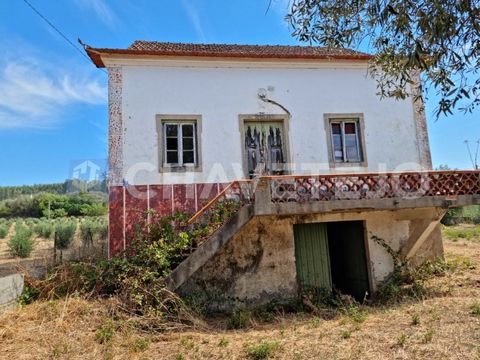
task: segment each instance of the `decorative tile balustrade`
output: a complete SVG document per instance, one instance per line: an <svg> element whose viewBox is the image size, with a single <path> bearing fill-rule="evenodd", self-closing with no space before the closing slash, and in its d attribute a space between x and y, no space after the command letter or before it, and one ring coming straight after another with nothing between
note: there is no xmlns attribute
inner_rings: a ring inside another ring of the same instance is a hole
<svg viewBox="0 0 480 360"><path fill-rule="evenodd" d="M425 172L384 173L384 174L373 173L359 174L323 175L269 177L271 192L271 198L273 203L345 200L400 198L415 198L429 196L441 196L448 197L462 195L473 195L480 194L480 171L433 171Z"/></svg>

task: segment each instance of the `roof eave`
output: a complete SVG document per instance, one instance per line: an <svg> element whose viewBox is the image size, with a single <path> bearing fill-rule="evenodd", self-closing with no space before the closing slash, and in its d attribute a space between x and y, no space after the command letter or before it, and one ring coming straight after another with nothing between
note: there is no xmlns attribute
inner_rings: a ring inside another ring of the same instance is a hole
<svg viewBox="0 0 480 360"><path fill-rule="evenodd" d="M89 47L86 47L85 50L87 54L97 68L105 68L105 65L102 59L102 53L93 48Z"/></svg>
<svg viewBox="0 0 480 360"><path fill-rule="evenodd" d="M226 58L251 60L252 59L264 59L303 60L336 60L359 61L369 61L374 57L369 54L327 54L305 55L286 54L283 56L273 56L266 54L231 54L215 52L194 52L190 51L186 52L179 51L175 52L147 51L142 51L126 49L115 49L95 48L87 47L86 50L87 54L98 69L106 67L104 62L102 56L114 55L143 56L165 57L169 58L176 57L184 57L215 58Z"/></svg>

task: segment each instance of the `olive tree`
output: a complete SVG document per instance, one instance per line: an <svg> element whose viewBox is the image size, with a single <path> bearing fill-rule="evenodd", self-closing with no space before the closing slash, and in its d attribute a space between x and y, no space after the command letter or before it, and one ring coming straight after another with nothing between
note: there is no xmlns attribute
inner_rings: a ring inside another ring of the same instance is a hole
<svg viewBox="0 0 480 360"><path fill-rule="evenodd" d="M480 0L291 0L287 18L293 29L293 36L300 40L325 46L366 49L375 55L371 63L371 72L377 81L379 96L384 97L404 98L411 95L409 84L414 83L420 71L422 90L432 87L438 95L437 116L441 114L451 114L454 109L470 113L480 102L480 78L478 74L480 63Z"/></svg>

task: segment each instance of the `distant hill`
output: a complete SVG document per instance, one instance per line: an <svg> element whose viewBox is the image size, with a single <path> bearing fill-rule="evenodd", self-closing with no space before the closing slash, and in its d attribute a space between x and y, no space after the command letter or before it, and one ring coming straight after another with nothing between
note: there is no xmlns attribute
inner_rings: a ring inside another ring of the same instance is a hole
<svg viewBox="0 0 480 360"><path fill-rule="evenodd" d="M62 183L42 184L15 186L4 186L0 187L0 201L8 199L13 199L25 195L35 195L41 193L66 194L81 192L96 192L107 193L107 185L106 180L100 181L88 181L76 179L69 179Z"/></svg>

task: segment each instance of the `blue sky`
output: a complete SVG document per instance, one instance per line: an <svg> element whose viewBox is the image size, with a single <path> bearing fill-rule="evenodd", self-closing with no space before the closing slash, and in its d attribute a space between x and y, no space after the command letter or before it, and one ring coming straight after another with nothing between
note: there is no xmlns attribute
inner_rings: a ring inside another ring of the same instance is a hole
<svg viewBox="0 0 480 360"><path fill-rule="evenodd" d="M107 157L107 103L106 74L93 66L64 40L21 0L0 1L0 185L11 185L60 182L68 178L71 165L83 159L101 159ZM206 0L27 0L73 41L79 37L87 44L98 47L126 47L136 39L184 42L271 44L296 44L284 19L288 0L276 0L267 13L268 0L244 0L240 1ZM479 111L471 115L458 114L436 120L434 114L435 103L434 95L427 103L428 123L434 167L444 163L455 168L472 168L463 140L469 139L473 144L480 136Z"/></svg>

